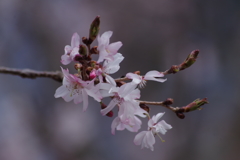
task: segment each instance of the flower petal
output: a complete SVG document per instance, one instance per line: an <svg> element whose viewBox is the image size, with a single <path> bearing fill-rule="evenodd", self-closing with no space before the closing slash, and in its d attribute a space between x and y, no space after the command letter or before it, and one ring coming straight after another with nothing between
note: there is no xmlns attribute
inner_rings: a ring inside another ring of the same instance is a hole
<svg viewBox="0 0 240 160"><path fill-rule="evenodd" d="M143 139L148 131L143 131L139 132L135 137L134 140L134 144L137 145L141 145L143 140Z"/></svg>
<svg viewBox="0 0 240 160"><path fill-rule="evenodd" d="M75 48L73 47L79 47L80 42L80 38L78 34L76 33L74 33L71 40L71 47Z"/></svg>
<svg viewBox="0 0 240 160"><path fill-rule="evenodd" d="M149 73L148 71L144 77L145 80L151 80L159 82L164 82L168 79L162 79L158 77L163 77L165 76L161 73L157 71L149 71ZM154 78L157 77L159 78Z"/></svg>
<svg viewBox="0 0 240 160"><path fill-rule="evenodd" d="M82 91L82 93L83 97L82 95L83 101L83 111L87 111L86 110L88 106L88 95L86 91L85 90L84 88Z"/></svg>
<svg viewBox="0 0 240 160"><path fill-rule="evenodd" d="M105 108L100 111L102 114L103 115L105 115L109 112L115 107L118 102L118 100L114 98L114 99L111 100L111 101L106 108Z"/></svg>

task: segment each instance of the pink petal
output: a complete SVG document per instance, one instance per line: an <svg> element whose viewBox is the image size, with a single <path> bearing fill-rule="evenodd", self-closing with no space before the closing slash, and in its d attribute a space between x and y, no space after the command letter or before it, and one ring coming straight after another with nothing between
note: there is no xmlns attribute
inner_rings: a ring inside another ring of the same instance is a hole
<svg viewBox="0 0 240 160"><path fill-rule="evenodd" d="M115 134L115 130L116 128L120 122L120 118L118 117L116 117L113 121L111 125L111 132L114 136Z"/></svg>
<svg viewBox="0 0 240 160"><path fill-rule="evenodd" d="M149 71L149 73L148 71L144 77L145 80L151 80L159 82L164 82L168 79L162 79L157 77L163 77L165 76L161 73L157 71ZM158 78L155 78L156 77Z"/></svg>
<svg viewBox="0 0 240 160"><path fill-rule="evenodd" d="M74 103L77 104L81 103L83 101L82 96L83 95L79 93L80 95L79 96L75 96L74 99Z"/></svg>
<svg viewBox="0 0 240 160"><path fill-rule="evenodd" d="M78 34L76 33L74 33L71 40L71 46L72 48L77 47L79 47L80 42L80 38Z"/></svg>
<svg viewBox="0 0 240 160"><path fill-rule="evenodd" d="M70 53L72 51L72 47L68 45L66 45L64 49L65 53L66 54Z"/></svg>
<svg viewBox="0 0 240 160"><path fill-rule="evenodd" d="M61 62L63 65L67 65L68 64L72 61L69 55L67 55L65 54L61 56Z"/></svg>
<svg viewBox="0 0 240 160"><path fill-rule="evenodd" d="M109 44L109 40L113 33L112 31L108 31L106 32L105 32L101 35L102 36L98 38L98 43L102 44L107 45Z"/></svg>
<svg viewBox="0 0 240 160"><path fill-rule="evenodd" d="M126 77L133 80L131 81L136 84L139 84L140 83L142 79L141 76L138 75L133 73L128 73L127 72Z"/></svg>
<svg viewBox="0 0 240 160"><path fill-rule="evenodd" d="M153 152L154 148L153 146L155 143L155 139L153 135L152 131L148 131L146 134L146 135L143 140L142 147L150 148ZM144 145L146 146L143 146Z"/></svg>
<svg viewBox="0 0 240 160"><path fill-rule="evenodd" d="M122 42L118 41L120 42L116 42L109 44L111 45L108 45L107 49L110 53L115 54L117 53L119 49L122 45Z"/></svg>
<svg viewBox="0 0 240 160"><path fill-rule="evenodd" d="M142 144L143 139L148 131L142 131L140 132L136 135L134 139L134 143L135 145L139 145Z"/></svg>
<svg viewBox="0 0 240 160"><path fill-rule="evenodd" d="M153 123L157 123L161 117L166 113L164 111L163 113L159 113L155 116L152 117L152 120L155 122Z"/></svg>
<svg viewBox="0 0 240 160"><path fill-rule="evenodd" d="M100 112L103 114L101 115L105 115L109 112L115 107L118 102L118 100L116 100L115 98L111 100L111 101L106 108L102 109Z"/></svg>
<svg viewBox="0 0 240 160"><path fill-rule="evenodd" d="M88 106L88 94L87 93L83 88L82 93L83 97L82 95L83 101L83 111L87 111L86 110Z"/></svg>
<svg viewBox="0 0 240 160"><path fill-rule="evenodd" d="M65 86L61 86L58 88L57 89L54 96L56 98L62 97L67 95L69 91L68 90Z"/></svg>

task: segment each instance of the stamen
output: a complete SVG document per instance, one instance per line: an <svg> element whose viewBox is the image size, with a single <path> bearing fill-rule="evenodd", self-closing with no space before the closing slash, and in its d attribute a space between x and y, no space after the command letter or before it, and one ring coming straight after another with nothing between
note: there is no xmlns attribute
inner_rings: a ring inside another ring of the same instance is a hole
<svg viewBox="0 0 240 160"><path fill-rule="evenodd" d="M155 134L159 137L162 142L165 142L165 139L164 141L158 133Z"/></svg>

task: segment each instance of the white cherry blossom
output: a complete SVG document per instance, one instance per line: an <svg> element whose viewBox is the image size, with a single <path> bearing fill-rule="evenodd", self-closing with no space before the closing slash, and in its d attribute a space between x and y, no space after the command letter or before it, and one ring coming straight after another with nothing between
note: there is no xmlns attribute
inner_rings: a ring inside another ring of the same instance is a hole
<svg viewBox="0 0 240 160"><path fill-rule="evenodd" d="M167 131L168 130L172 128L172 126L168 124L163 120L159 122L157 121L165 114L163 113L158 113L155 117L155 114L148 122L148 131L143 131L137 134L134 139L134 143L137 145L141 145L141 148L146 147L146 148L150 148L153 152L154 148L153 146L155 143L155 137L156 135L161 139L160 135L157 133L165 134Z"/></svg>
<svg viewBox="0 0 240 160"><path fill-rule="evenodd" d="M108 32L104 32L100 37L99 34L97 38L98 44L99 58L97 62L99 63L103 61L104 59L109 60L113 60L113 57L116 53L117 55L117 52L122 45L122 42L117 42L109 44L109 40L112 35L113 32L111 31L106 31Z"/></svg>
<svg viewBox="0 0 240 160"><path fill-rule="evenodd" d="M61 63L65 65L69 64L70 62L74 61L75 56L79 54L80 36L79 38L79 35L76 33L74 33L71 40L71 46L67 45L65 46L64 51L65 49L65 54L61 56Z"/></svg>
<svg viewBox="0 0 240 160"><path fill-rule="evenodd" d="M168 79L164 79L160 77L164 77L164 74L161 73L157 71L153 70L154 71L150 71L145 74L145 76L141 76L137 74L131 73L127 73L126 76L127 78L132 79L132 82L137 85L139 85L140 88L142 88L146 85L146 81L149 80L151 80L159 82L164 82Z"/></svg>

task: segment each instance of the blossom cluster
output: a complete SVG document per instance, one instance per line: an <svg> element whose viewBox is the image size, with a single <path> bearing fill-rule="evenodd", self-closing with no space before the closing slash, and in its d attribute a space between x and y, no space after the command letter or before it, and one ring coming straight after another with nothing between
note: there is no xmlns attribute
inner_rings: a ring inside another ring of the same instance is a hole
<svg viewBox="0 0 240 160"><path fill-rule="evenodd" d="M155 138L157 135L162 140L159 133L164 134L173 127L164 121L158 121L165 113L159 113L151 117L147 110L141 107L139 99L140 99L140 89L145 86L147 81L150 80L160 82L165 82L164 74L158 71L153 70L148 72L143 76L137 73L128 73L124 76L129 82L121 81L117 81L110 75L117 72L120 68L120 64L124 58L122 54L118 52L123 42L118 42L110 43L110 38L114 32L110 31L105 32L101 35L98 34L99 24L96 18L90 29L90 34L88 39L83 36L81 44L80 36L76 33L73 34L71 41L71 45L67 45L64 49L65 53L61 57L61 64L66 65L75 62L74 66L78 73L73 74L69 73L69 70L61 68L64 77L63 78L62 86L57 89L54 96L57 98L62 97L67 102L72 101L76 104L83 103L83 111L86 111L88 107L88 97L91 97L101 104L100 114L112 117L113 115L113 110L117 105L117 116L112 120L111 131L114 135L116 130L127 130L131 132L137 132L141 129L142 122L140 118L148 118L148 130L139 132L134 139L134 144L154 150ZM91 43L97 38L98 46L90 48ZM105 105L102 100L107 97L111 98L109 104ZM92 60L92 55L97 54L99 58L96 60Z"/></svg>

